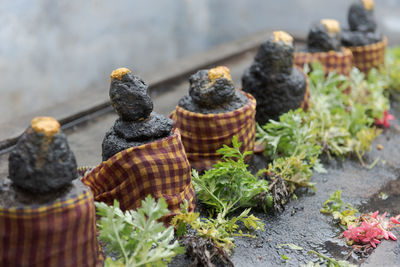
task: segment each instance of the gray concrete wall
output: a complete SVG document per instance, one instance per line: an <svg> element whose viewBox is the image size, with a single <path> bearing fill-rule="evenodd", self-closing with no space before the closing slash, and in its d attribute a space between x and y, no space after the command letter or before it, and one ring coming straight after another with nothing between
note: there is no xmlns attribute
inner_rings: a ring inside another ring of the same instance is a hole
<svg viewBox="0 0 400 267"><path fill-rule="evenodd" d="M264 29L283 29L291 32L306 32L312 21L322 18L335 18L345 25L349 0L245 0L147 0L139 1L117 0L20 0L8 1L2 0L0 7L0 114L0 123L66 101L87 88L98 88L98 93L107 95L108 91L109 73L116 67L127 66L137 73L144 74L164 66L181 57L206 50L217 44L233 40ZM380 24L380 28L396 42L400 42L400 2L395 0L378 0L376 4L376 15Z"/></svg>

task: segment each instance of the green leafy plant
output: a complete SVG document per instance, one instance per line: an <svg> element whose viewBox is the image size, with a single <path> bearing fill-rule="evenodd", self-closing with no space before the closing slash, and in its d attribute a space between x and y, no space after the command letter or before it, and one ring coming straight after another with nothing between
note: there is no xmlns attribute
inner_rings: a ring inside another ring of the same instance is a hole
<svg viewBox="0 0 400 267"><path fill-rule="evenodd" d="M132 210L124 212L120 210L118 201L114 199L114 206L109 206L102 202L96 202L97 214L102 217L98 221L99 239L105 242L107 250L117 255L116 262L109 258L106 259L105 266L166 266L169 261L175 256L184 252L184 248L179 246L178 241L173 241L174 237L174 227L167 228L158 220L169 213L165 200L161 197L157 202L149 195L142 203L142 207L134 211Z"/></svg>
<svg viewBox="0 0 400 267"><path fill-rule="evenodd" d="M390 91L394 93L396 93L400 92L400 47L398 46L386 49L385 66L385 68L380 69L381 73L381 74L385 76L388 82L387 86Z"/></svg>
<svg viewBox="0 0 400 267"><path fill-rule="evenodd" d="M225 145L216 152L222 154L222 160L213 166L213 168L200 175L197 171L193 170L192 175L192 180L196 190L196 194L199 199L211 209L211 212L221 213L221 217L225 218L226 215L240 208L244 208L260 206L265 210L272 205L272 199L269 193L268 182L265 180L258 179L247 170L247 165L244 158L252 153L247 151L243 153L239 152L241 144L235 135L232 141L233 148Z"/></svg>
<svg viewBox="0 0 400 267"><path fill-rule="evenodd" d="M341 190L338 190L330 195L329 199L325 201L322 205L320 212L326 214L331 214L335 220L338 220L343 227L347 229L349 225L356 225L359 216L356 216L356 214L359 214L358 210L354 208L349 204L345 204L341 199Z"/></svg>
<svg viewBox="0 0 400 267"><path fill-rule="evenodd" d="M320 147L316 144L315 137L312 133L313 123L308 124L302 119L306 116L303 110L299 109L295 111L290 111L280 116L280 121L271 121L262 127L258 127L258 137L261 142L265 141L265 150L264 154L272 159L275 159L282 156L297 156L304 152L305 160L310 161L317 158L320 153Z"/></svg>
<svg viewBox="0 0 400 267"><path fill-rule="evenodd" d="M305 115L304 111L299 109L295 111L290 111L280 116L280 121L271 121L262 127L257 126L257 132L258 142L265 142L265 147L264 154L273 161L270 163L266 172L272 174L271 176L278 176L283 178L290 186L290 191L293 192L298 186L307 186L313 188L314 184L309 182L313 173L312 168L323 173L324 169L319 160L318 157L321 152L321 148L317 143L312 131L314 126L313 123L308 124L304 119Z"/></svg>
<svg viewBox="0 0 400 267"><path fill-rule="evenodd" d="M385 111L389 109L389 101L384 89L387 83L381 74L373 69L367 78L357 69L353 68L350 78L332 72L326 76L321 63L313 63L309 78L310 99L311 105L307 113L301 110L291 111L280 116L279 121L270 121L263 126L257 126L257 142L265 144L264 154L272 161L266 171L270 177L279 176L289 183L291 192L300 186L314 187L309 181L314 171L321 172L325 171L319 159L320 153L325 153L328 157L335 156L343 157L351 154L356 155L362 165L368 167L373 167L377 162L378 158L369 166L365 164L363 157L366 152L370 150L373 141L382 131L372 126L376 118L381 118Z"/></svg>
<svg viewBox="0 0 400 267"><path fill-rule="evenodd" d="M258 179L247 170L246 157L252 154L252 152L241 152L240 149L241 144L238 140L234 135L231 147L225 145L216 152L221 154L222 160L213 166L214 167L201 175L195 170L192 171L192 181L195 187L197 198L209 208L211 218L201 218L199 213L188 212L187 203L182 207L182 213L175 216L171 223L176 226L178 236L187 238L186 246L190 254L195 257L198 263L205 266L211 266L212 258L215 256L232 266L227 256L234 250L233 236L239 236L256 237L250 234L241 232L240 223L248 230L264 230L264 224L255 216L250 214L250 208L255 207L261 207L265 210L272 205L272 198L269 192L268 182L265 180ZM241 208L247 208L238 215L230 218L227 215ZM189 226L196 234L197 239L190 238L186 231Z"/></svg>
<svg viewBox="0 0 400 267"><path fill-rule="evenodd" d="M310 88L312 105L304 118L305 121L309 121L314 124L313 133L316 137L317 142L328 156L333 155L342 157L351 153L356 154L363 165L365 165L362 159L363 154L370 149L372 141L381 131L372 126L376 118L381 118L386 110L389 108L389 101L384 91L385 82L376 70L372 70L366 80L365 75L355 68L352 69L350 79L344 76L331 73L325 78L322 73L320 64L313 64L313 72L309 73L310 81Z"/></svg>
<svg viewBox="0 0 400 267"><path fill-rule="evenodd" d="M172 219L171 224L177 227L177 233L178 237L181 237L188 233L187 230L187 226L196 231L197 236L210 240L218 247L223 249L226 253L230 254L234 247L233 236L239 236L256 237L250 234L246 234L241 231L238 223L242 222L246 229L251 230L259 230L264 231L264 224L258 218L253 215L249 215L250 209L245 209L240 215L227 219L219 212L215 219L211 218L201 218L199 213L189 212L187 202L185 202L181 207L182 213L177 215Z"/></svg>

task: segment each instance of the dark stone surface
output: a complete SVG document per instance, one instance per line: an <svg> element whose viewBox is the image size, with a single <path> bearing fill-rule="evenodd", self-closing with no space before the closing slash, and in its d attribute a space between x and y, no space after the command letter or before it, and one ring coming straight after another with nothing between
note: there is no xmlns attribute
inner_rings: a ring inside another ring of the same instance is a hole
<svg viewBox="0 0 400 267"><path fill-rule="evenodd" d="M147 86L143 80L139 77L134 75L130 72L125 74L119 79L116 78L112 79L110 89L110 98L113 106L119 117L115 122L113 126L106 134L103 140L102 147L102 160L105 161L117 153L132 147L141 145L158 140L171 135L173 126L173 121L165 116L152 112L153 108L153 103L147 91Z"/></svg>
<svg viewBox="0 0 400 267"><path fill-rule="evenodd" d="M361 1L359 1L352 4L349 10L348 15L348 19L349 29L344 29L342 32L342 44L345 46L362 46L372 44L378 42L382 40L383 36L377 29L377 25L374 18L373 13L373 9L367 11Z"/></svg>
<svg viewBox="0 0 400 267"><path fill-rule="evenodd" d="M129 148L142 145L148 143L159 140L168 136L172 135L173 121L170 119L159 114L153 112L147 120L139 122L125 122L117 119L113 127L105 135L102 145L102 156L103 162L117 153Z"/></svg>
<svg viewBox="0 0 400 267"><path fill-rule="evenodd" d="M265 74L266 76L262 78L268 79L268 74L276 73L291 74L293 67L293 57L294 49L293 45L286 44L281 41L277 42L273 42L273 36L266 41L261 44L254 59L252 66L250 67L251 71L260 75Z"/></svg>
<svg viewBox="0 0 400 267"><path fill-rule="evenodd" d="M49 192L59 190L71 184L71 181L77 178L77 164L74 155L70 149L65 135L61 131L51 136L46 136L42 133L37 133L30 126L18 141L16 146L9 156L9 177L16 186L36 194Z"/></svg>
<svg viewBox="0 0 400 267"><path fill-rule="evenodd" d="M120 118L116 120L113 128L116 134L125 140L146 141L152 138L164 137L169 135L173 126L173 121L166 117L157 113L153 112L146 120L140 121L124 121Z"/></svg>
<svg viewBox="0 0 400 267"><path fill-rule="evenodd" d="M293 55L294 49L292 45L288 45L281 42L276 43L269 39L261 45L251 66L243 73L242 80L243 90L253 95L257 101L256 121L263 126L269 119L277 120L281 114L288 112L289 110L299 108L304 99L304 95L306 91L306 77L297 69L293 67Z"/></svg>
<svg viewBox="0 0 400 267"><path fill-rule="evenodd" d="M178 103L179 106L187 110L198 113L207 114L213 113L213 114L233 111L244 106L247 102L247 97L235 89L233 82L226 78L219 78L214 82L209 81L208 70L201 70L190 76L189 81L190 83L189 94L180 99Z"/></svg>
<svg viewBox="0 0 400 267"><path fill-rule="evenodd" d="M382 41L383 37L383 35L379 32L354 32L346 30L342 30L342 42L343 46L348 46L346 47L355 46L362 46L371 44L376 43Z"/></svg>
<svg viewBox="0 0 400 267"><path fill-rule="evenodd" d="M57 199L62 198L68 198L76 196L81 194L85 191L90 190L78 179L73 180L69 185L58 190L53 191L40 194L32 193L23 189L19 188L12 184L12 181L8 179L5 179L0 182L0 207L18 207L28 205L41 205L50 203Z"/></svg>
<svg viewBox="0 0 400 267"><path fill-rule="evenodd" d="M361 1L357 1L351 5L348 14L348 20L349 26L351 31L372 32L376 31L377 25L374 19L373 13L373 9L369 10L366 10L362 2Z"/></svg>
<svg viewBox="0 0 400 267"><path fill-rule="evenodd" d="M337 51L341 51L341 39L340 32L334 33L329 33L321 22L317 22L312 25L307 38L307 48L309 52L327 52L332 50Z"/></svg>
<svg viewBox="0 0 400 267"><path fill-rule="evenodd" d="M247 104L248 99L247 98L244 94L236 90L235 89L235 93L231 100L231 101L223 103L219 105L212 107L205 107L197 105L194 102L190 95L187 95L181 98L178 103L179 106L187 110L198 113L207 114L214 114L230 112L240 108Z"/></svg>
<svg viewBox="0 0 400 267"><path fill-rule="evenodd" d="M148 90L148 86L140 77L136 76L131 73L128 73L122 76L121 80L117 79L112 79L109 94L111 103L114 109L121 119L125 121L138 121L136 120L147 118L153 110L153 103L147 91Z"/></svg>

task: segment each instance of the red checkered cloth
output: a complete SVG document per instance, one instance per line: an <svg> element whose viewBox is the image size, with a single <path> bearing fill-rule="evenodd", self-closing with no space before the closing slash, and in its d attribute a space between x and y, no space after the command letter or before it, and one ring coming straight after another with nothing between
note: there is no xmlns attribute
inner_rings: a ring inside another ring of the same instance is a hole
<svg viewBox="0 0 400 267"><path fill-rule="evenodd" d="M304 97L304 99L301 104L300 107L301 108L305 111L307 111L311 105L310 100L309 82L309 80L307 74L306 75L302 69L302 68L295 66L296 67L299 69L304 76L306 81L306 89Z"/></svg>
<svg viewBox="0 0 400 267"><path fill-rule="evenodd" d="M384 64L385 58L385 51L387 44L387 38L383 37L383 41L372 44L363 46L351 47L346 47L351 50L353 54L353 65L365 73L368 74L371 68L377 68Z"/></svg>
<svg viewBox="0 0 400 267"><path fill-rule="evenodd" d="M109 205L113 204L114 199L119 200L121 210L135 210L141 206L141 202L146 196L151 195L157 199L163 197L166 201L171 214L164 218L164 221L168 221L172 216L180 212L180 206L186 198L189 204L189 210L193 212L195 205L195 194L191 179L191 169L181 139L180 133L178 129L174 129L173 135L160 140L149 143L139 146L129 148L116 154L108 160L103 162L89 172L86 172L85 176L81 178L82 182L90 187L95 196L95 200L104 202Z"/></svg>
<svg viewBox="0 0 400 267"><path fill-rule="evenodd" d="M353 56L351 51L346 48L342 48L341 52L332 51L326 52L317 52L313 53L307 52L294 52L294 64L298 67L303 68L304 64L310 64L311 62L320 61L324 67L326 73L334 71L341 74L348 76L350 75L351 70L353 62Z"/></svg>
<svg viewBox="0 0 400 267"><path fill-rule="evenodd" d="M93 196L89 189L85 187L78 194L70 196L66 198L60 198L53 202L42 206L33 205L29 206L7 207L0 207L0 266L41 266L45 267L62 266L68 267L91 266L103 266L103 256L96 238L96 216Z"/></svg>
<svg viewBox="0 0 400 267"><path fill-rule="evenodd" d="M188 111L181 107L177 106L170 116L175 121L175 127L179 128L182 136L182 141L185 147L188 158L192 167L200 171L208 170L221 159L221 155L215 152L225 144L231 146L233 136L236 135L241 143L242 141L241 151L252 151L254 146L255 132L255 123L256 101L252 95L243 92L248 98L248 103L244 106L231 112L214 114L204 114Z"/></svg>

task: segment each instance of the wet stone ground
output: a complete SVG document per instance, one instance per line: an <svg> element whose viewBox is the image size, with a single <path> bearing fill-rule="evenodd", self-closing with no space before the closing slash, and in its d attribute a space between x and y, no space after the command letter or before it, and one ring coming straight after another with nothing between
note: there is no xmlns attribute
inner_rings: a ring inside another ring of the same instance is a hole
<svg viewBox="0 0 400 267"><path fill-rule="evenodd" d="M372 163L375 159L379 158L378 164L370 170L363 168L357 160L351 158L326 160L325 165L328 173L322 174L315 173L311 181L316 183L316 192L309 190L298 190L297 195L298 199L290 201L287 205L285 211L277 215L254 212L265 224L265 232L256 232L257 238L235 238L236 249L231 258L235 266L298 266L311 260L317 262L317 257L308 255L308 249L315 250L325 255L339 260L344 259L362 266L400 266L400 242L388 241L384 240L368 258L363 258L353 252L340 237L342 229L332 221L332 217L320 213L321 204L336 190L342 190L342 200L360 209L361 213L378 210L382 212L386 211L392 215L400 214L400 170L399 166L400 152L400 120L396 119L392 124L391 128L387 130L375 140L370 153L365 157L368 163ZM172 261L170 266L186 266L190 265L190 259L185 256L179 256ZM287 248L277 248L278 244L292 243L303 247L303 251L298 251ZM391 112L400 119L400 104L393 103ZM285 255L291 259L285 262L280 255ZM400 237L400 231L395 229L394 234ZM378 144L383 146L382 150L377 149Z"/></svg>

